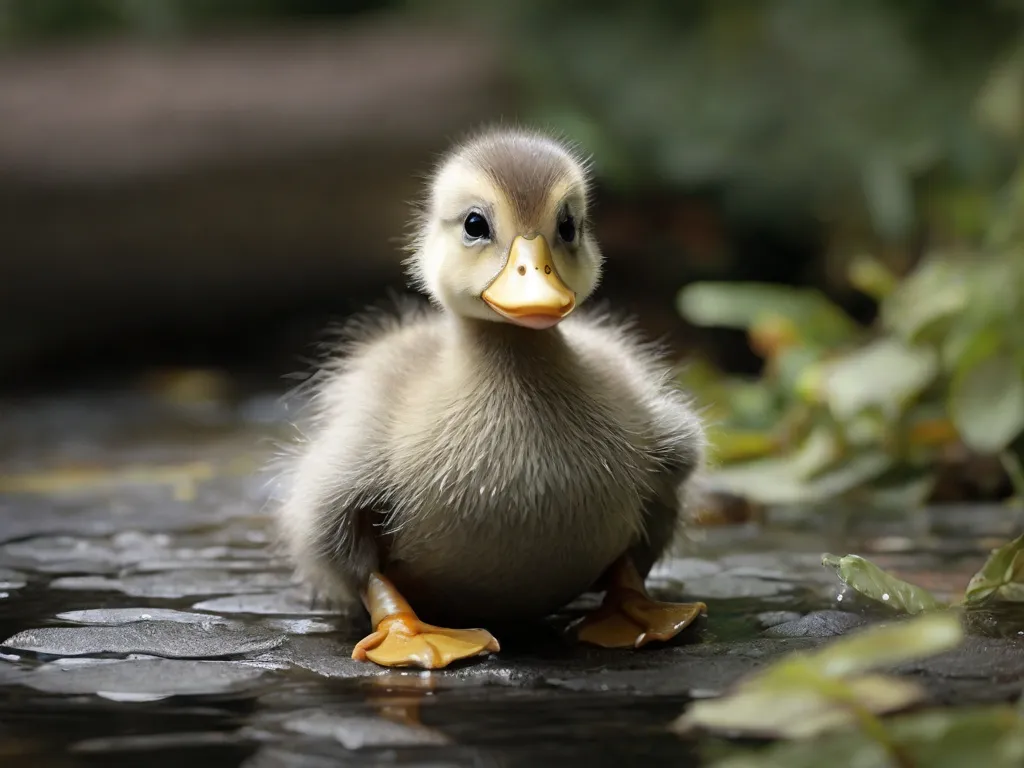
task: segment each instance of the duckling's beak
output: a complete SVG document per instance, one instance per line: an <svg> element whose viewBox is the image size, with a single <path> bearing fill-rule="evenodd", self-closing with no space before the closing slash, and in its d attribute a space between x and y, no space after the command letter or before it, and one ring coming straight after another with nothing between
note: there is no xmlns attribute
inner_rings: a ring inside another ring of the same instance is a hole
<svg viewBox="0 0 1024 768"><path fill-rule="evenodd" d="M507 262L503 269L482 294L481 298L493 309L511 322L534 329L550 328L558 323L574 309L576 304L575 293L566 286L557 273L547 241L541 234L531 238L520 236L513 241Z"/></svg>

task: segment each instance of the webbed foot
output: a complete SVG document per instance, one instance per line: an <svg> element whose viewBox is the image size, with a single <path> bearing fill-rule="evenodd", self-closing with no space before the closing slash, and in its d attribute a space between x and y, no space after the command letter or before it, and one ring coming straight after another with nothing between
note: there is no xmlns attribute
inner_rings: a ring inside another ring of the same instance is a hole
<svg viewBox="0 0 1024 768"><path fill-rule="evenodd" d="M501 650L498 641L484 629L447 629L424 623L411 614L400 614L387 617L378 624L376 630L358 643L353 650L352 658L359 660L369 660L383 666L394 667L417 667L425 669L437 669L445 667L454 661Z"/></svg>
<svg viewBox="0 0 1024 768"><path fill-rule="evenodd" d="M576 625L577 638L581 641L607 648L638 648L652 641L666 641L672 639L701 615L706 615L707 608L704 603L673 603L656 601L648 595L644 582L631 559L625 556L615 562L606 573L607 591L602 605Z"/></svg>
<svg viewBox="0 0 1024 768"><path fill-rule="evenodd" d="M701 615L706 615L706 605L702 603L672 603L656 601L645 595L631 590L621 590L609 595L602 606L577 624L577 636L580 641L607 648L638 648L652 641L666 641L672 639Z"/></svg>
<svg viewBox="0 0 1024 768"><path fill-rule="evenodd" d="M421 621L394 585L383 574L375 572L369 576L363 597L375 631L355 645L351 657L359 661L369 660L386 667L418 667L424 669L441 669L454 661L501 650L498 641L484 629L450 629L434 626Z"/></svg>

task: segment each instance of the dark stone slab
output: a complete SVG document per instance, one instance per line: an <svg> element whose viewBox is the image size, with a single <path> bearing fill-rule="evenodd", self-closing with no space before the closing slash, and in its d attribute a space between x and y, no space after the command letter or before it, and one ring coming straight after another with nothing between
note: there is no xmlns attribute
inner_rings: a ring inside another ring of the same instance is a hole
<svg viewBox="0 0 1024 768"><path fill-rule="evenodd" d="M260 571L243 573L221 570L175 570L161 573L133 575L120 578L92 577L65 577L51 581L51 587L57 589L89 591L93 592L116 591L135 597L158 598L166 599L198 596L255 593L290 585L292 581L291 574Z"/></svg>
<svg viewBox="0 0 1024 768"><path fill-rule="evenodd" d="M21 680L21 684L39 691L72 695L97 694L109 698L127 700L131 697L153 699L177 695L192 695L234 692L249 688L268 672L260 667L222 661L201 661L169 659L135 659L120 661L105 661L71 664L64 661L49 663L28 674Z"/></svg>
<svg viewBox="0 0 1024 768"><path fill-rule="evenodd" d="M841 635L866 623L865 618L856 614L840 611L826 610L813 612L805 616L769 627L764 633L767 637L790 638L804 637L825 638Z"/></svg>
<svg viewBox="0 0 1024 768"><path fill-rule="evenodd" d="M308 615L340 615L343 611L314 607L311 602L308 590L295 589L271 592L244 593L203 601L192 606L197 610L228 614L252 614L297 616Z"/></svg>
<svg viewBox="0 0 1024 768"><path fill-rule="evenodd" d="M794 611L767 611L757 615L757 619L760 625L764 628L774 627L788 622L792 622L801 619L801 613Z"/></svg>
<svg viewBox="0 0 1024 768"><path fill-rule="evenodd" d="M788 652L816 647L819 643L809 640L752 640L738 643L719 643L679 648L645 654L638 653L625 665L621 662L600 668L569 673L557 668L548 670L545 680L550 684L571 690L595 693L622 692L645 696L678 695L708 695L722 692L741 678Z"/></svg>
<svg viewBox="0 0 1024 768"><path fill-rule="evenodd" d="M186 612L163 608L131 608L90 609L58 613L56 618L70 623L99 626L108 625L112 626L151 621L167 621L191 624L230 624L230 621L221 617L205 613Z"/></svg>
<svg viewBox="0 0 1024 768"><path fill-rule="evenodd" d="M912 677L922 683L935 703L949 706L970 703L998 703L1018 700L1024 691L1024 637L1011 639L968 636L960 648L940 655L900 666L893 671Z"/></svg>
<svg viewBox="0 0 1024 768"><path fill-rule="evenodd" d="M199 659L239 656L270 650L284 642L284 636L256 628L219 624L199 625L170 621L151 621L112 626L80 627L47 627L21 632L1 643L4 648L41 655L62 657L143 654L170 658Z"/></svg>

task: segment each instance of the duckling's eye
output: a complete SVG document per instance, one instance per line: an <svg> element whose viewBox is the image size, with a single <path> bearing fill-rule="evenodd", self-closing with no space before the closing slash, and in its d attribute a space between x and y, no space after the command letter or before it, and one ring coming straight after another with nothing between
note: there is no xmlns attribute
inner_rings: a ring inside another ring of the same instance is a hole
<svg viewBox="0 0 1024 768"><path fill-rule="evenodd" d="M482 240L489 239L491 234L489 225L485 217L479 212L474 211L469 213L464 222L464 229L465 235L468 240Z"/></svg>
<svg viewBox="0 0 1024 768"><path fill-rule="evenodd" d="M573 243L577 234L577 230L575 220L571 214L565 213L558 224L558 235L565 243Z"/></svg>

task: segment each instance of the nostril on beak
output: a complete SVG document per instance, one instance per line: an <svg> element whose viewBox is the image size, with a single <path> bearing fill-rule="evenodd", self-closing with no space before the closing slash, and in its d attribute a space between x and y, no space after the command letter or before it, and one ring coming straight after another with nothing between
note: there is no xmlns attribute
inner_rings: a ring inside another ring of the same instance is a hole
<svg viewBox="0 0 1024 768"><path fill-rule="evenodd" d="M517 269L518 274L523 275L525 275L526 271L526 267L524 265L520 265Z"/></svg>

